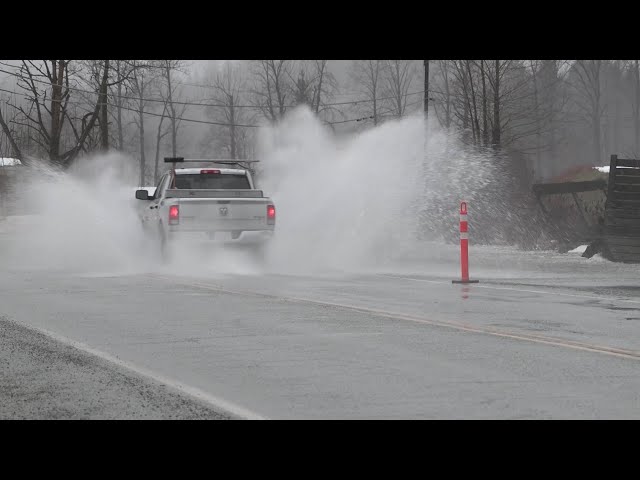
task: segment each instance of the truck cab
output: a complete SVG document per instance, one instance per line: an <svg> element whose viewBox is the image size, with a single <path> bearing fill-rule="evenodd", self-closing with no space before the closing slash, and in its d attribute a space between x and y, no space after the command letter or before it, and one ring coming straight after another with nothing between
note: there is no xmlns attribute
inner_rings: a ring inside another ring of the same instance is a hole
<svg viewBox="0 0 640 480"><path fill-rule="evenodd" d="M141 217L146 230L158 234L163 252L169 244L181 238L189 238L212 241L218 243L250 246L259 249L264 248L272 238L275 228L276 212L274 202L260 190L256 189L250 170L246 168L228 168L215 166L180 168L173 167L162 175L153 195L149 195L147 190L136 190L136 198L149 203Z"/></svg>

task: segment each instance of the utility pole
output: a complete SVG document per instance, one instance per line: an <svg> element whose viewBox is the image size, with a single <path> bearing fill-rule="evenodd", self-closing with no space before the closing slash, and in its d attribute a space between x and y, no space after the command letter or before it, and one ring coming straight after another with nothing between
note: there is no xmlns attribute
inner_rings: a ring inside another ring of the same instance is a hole
<svg viewBox="0 0 640 480"><path fill-rule="evenodd" d="M424 60L424 112L425 120L428 120L428 113L429 91L429 60Z"/></svg>
<svg viewBox="0 0 640 480"><path fill-rule="evenodd" d="M108 119L107 105L108 97L107 98L108 91L108 87L106 78L109 72L110 64L110 60L105 60L104 70L105 72L105 78L100 86L99 101L101 105L100 111L101 115L99 120L101 132L101 147L104 152L108 152L109 148Z"/></svg>
<svg viewBox="0 0 640 480"><path fill-rule="evenodd" d="M428 155L429 125L428 120L429 89L429 60L424 60L424 123L425 121L424 129L425 127L424 136L424 143L423 147L424 151L422 165L422 177L427 179L428 163L427 159Z"/></svg>

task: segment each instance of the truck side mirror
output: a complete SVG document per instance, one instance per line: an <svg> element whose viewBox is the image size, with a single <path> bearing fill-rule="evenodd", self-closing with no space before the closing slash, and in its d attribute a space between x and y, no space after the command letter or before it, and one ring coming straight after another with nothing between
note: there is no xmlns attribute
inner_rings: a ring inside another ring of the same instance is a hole
<svg viewBox="0 0 640 480"><path fill-rule="evenodd" d="M135 195L136 199L141 200L150 200L152 197L149 196L148 191L144 189L139 189L141 190L136 190L136 194Z"/></svg>

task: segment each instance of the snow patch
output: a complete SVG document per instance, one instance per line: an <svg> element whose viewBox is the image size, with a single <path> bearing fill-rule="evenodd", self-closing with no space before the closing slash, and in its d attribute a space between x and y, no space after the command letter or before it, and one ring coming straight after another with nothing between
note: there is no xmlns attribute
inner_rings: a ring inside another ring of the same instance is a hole
<svg viewBox="0 0 640 480"><path fill-rule="evenodd" d="M608 173L609 173L610 169L610 166L602 166L600 167L592 167L595 169L599 171L599 172ZM616 167L619 168L633 168L635 167L621 166Z"/></svg>
<svg viewBox="0 0 640 480"><path fill-rule="evenodd" d="M22 165L21 161L17 159L13 158L4 157L0 157L0 166L17 166Z"/></svg>
<svg viewBox="0 0 640 480"><path fill-rule="evenodd" d="M569 253L579 253L581 254L585 252L588 247L588 245L582 245L568 252Z"/></svg>

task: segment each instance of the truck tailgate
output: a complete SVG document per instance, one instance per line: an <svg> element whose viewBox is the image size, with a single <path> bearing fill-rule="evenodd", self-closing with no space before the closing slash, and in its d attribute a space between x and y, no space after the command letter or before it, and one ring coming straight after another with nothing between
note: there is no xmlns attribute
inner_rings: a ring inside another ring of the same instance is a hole
<svg viewBox="0 0 640 480"><path fill-rule="evenodd" d="M174 230L207 231L229 231L272 230L274 225L267 225L267 205L272 203L269 198L173 198L170 203L179 205L179 223Z"/></svg>

